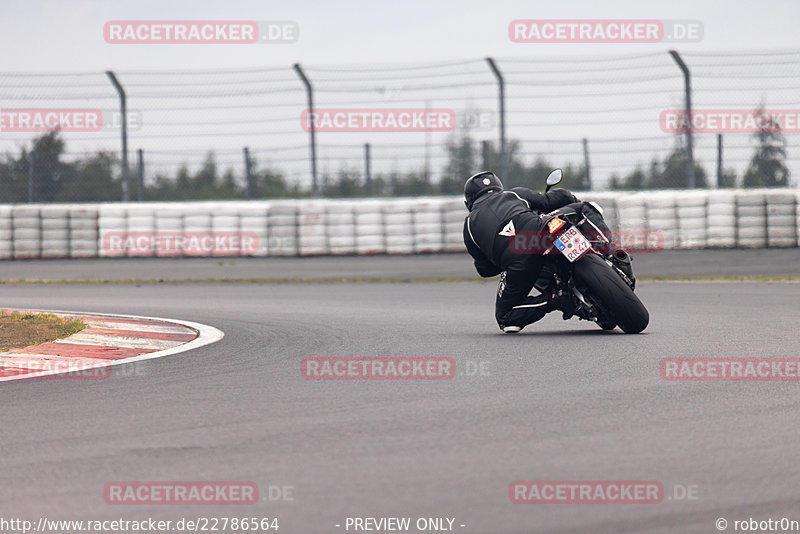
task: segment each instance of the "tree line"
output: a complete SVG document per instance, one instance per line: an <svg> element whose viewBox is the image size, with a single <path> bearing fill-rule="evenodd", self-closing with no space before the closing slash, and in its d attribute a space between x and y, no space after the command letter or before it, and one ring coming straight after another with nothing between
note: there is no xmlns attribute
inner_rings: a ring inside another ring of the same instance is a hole
<svg viewBox="0 0 800 534"><path fill-rule="evenodd" d="M67 161L65 141L56 131L35 138L31 149L23 148L17 153L0 157L0 202L70 202L119 201L122 193L119 158L115 153L102 151ZM466 132L459 132L446 142L447 164L434 176L422 168L405 172L378 173L366 183L362 170L343 168L334 173L323 172L319 183L322 195L330 198L383 197L460 194L467 177L480 170L500 170L500 154L494 142L477 142ZM257 198L300 198L311 196L310 189L290 183L280 169L260 168L257 161L252 162L249 182L229 168L222 171L210 151L199 169L192 173L185 164L172 174L159 171L143 190L143 199L160 201ZM786 162L785 140L781 132L765 130L754 134L757 146L746 170L740 180L732 169L722 170L718 187L788 187L790 175ZM639 166L624 176L613 174L609 183L612 190L683 189L686 183L686 150L678 144L662 161L654 157L647 168ZM538 190L542 189L544 179L555 166L540 156L528 165L524 164L519 141L511 140L507 145L507 161L506 176L500 176L507 187L523 186ZM573 190L586 190L590 187L588 171L583 166L561 165L563 173L562 187ZM701 165L695 164L696 185L700 188L709 188L709 175ZM137 198L135 169L131 169L130 198Z"/></svg>

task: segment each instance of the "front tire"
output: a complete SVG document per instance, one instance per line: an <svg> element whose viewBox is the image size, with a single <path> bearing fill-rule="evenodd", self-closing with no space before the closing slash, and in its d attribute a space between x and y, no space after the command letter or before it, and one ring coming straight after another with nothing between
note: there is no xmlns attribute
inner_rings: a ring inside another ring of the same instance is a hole
<svg viewBox="0 0 800 534"><path fill-rule="evenodd" d="M611 267L599 256L595 254L587 254L575 263L574 276L580 284L586 286L588 293L598 300L610 317L625 333L632 334L642 332L649 325L649 312L631 289Z"/></svg>

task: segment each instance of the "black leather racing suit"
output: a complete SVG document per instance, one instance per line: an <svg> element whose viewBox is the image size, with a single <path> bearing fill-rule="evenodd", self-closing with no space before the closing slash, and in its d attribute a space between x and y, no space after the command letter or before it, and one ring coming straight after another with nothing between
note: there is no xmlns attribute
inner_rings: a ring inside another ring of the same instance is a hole
<svg viewBox="0 0 800 534"><path fill-rule="evenodd" d="M546 222L539 216L579 200L565 189L556 189L546 193L535 192L527 188L518 187L510 190L486 192L474 202L472 210L465 221L463 233L466 247L473 259L478 274L484 278L501 274L496 301L495 316L501 329L507 326L524 326L539 320L548 312L555 309L549 295L528 296L544 263L541 253L526 253L512 246L512 237L520 232L541 236L547 231Z"/></svg>

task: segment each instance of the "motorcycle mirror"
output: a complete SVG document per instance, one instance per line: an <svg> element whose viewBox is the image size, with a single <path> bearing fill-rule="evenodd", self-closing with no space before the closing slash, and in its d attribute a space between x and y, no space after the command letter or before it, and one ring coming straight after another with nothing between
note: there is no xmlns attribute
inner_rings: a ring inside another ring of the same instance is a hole
<svg viewBox="0 0 800 534"><path fill-rule="evenodd" d="M562 169L555 169L547 176L546 182L547 186L546 191L549 191L550 188L560 183L562 179Z"/></svg>

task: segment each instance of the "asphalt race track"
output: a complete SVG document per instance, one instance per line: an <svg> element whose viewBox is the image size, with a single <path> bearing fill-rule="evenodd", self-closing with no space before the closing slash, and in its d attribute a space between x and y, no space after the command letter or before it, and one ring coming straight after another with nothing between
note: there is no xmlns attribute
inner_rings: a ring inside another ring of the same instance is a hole
<svg viewBox="0 0 800 534"><path fill-rule="evenodd" d="M409 279L477 279L474 269L466 254L450 254L348 257L344 256L314 257L229 258L125 258L53 260L36 260L5 262L0 270L3 280L83 281L121 280L170 281L248 280L265 281L368 279L383 279L389 281ZM758 249L672 250L651 254L634 254L634 268L637 276L669 278L679 277L800 276L800 248L762 250Z"/></svg>
<svg viewBox="0 0 800 534"><path fill-rule="evenodd" d="M282 534L343 532L346 517L455 517L453 530L466 533L701 533L716 532L716 519L735 520L800 517L797 504L799 384L795 382L669 382L659 376L659 360L669 357L800 356L800 284L793 282L642 282L637 291L652 315L646 333L632 337L553 314L514 337L500 334L493 320L494 283L456 281L400 283L311 283L13 284L0 287L3 307L134 314L183 319L212 325L226 332L221 342L182 354L145 362L103 380L20 381L0 384L0 508L4 517L67 519L242 517L278 517ZM111 506L104 501L104 484L115 481L253 481L261 488L261 503L249 506ZM450 381L310 381L301 376L300 361L308 356L439 356L455 358L458 374ZM657 504L512 504L508 486L514 480L658 480L664 485L664 500ZM673 276L711 275L712 265L666 259L659 265ZM68 262L17 262L3 264L7 278L26 278L7 271L26 271L31 279ZM771 275L799 275L796 250L779 253L766 269ZM128 277L100 260L83 269L86 278ZM284 277L330 270L329 259L311 259ZM149 279L153 263L130 263L131 278ZM336 258L353 273L361 270L358 258ZM717 274L743 275L724 261ZM290 488L285 499L270 487ZM191 277L174 268L171 277ZM466 257L448 256L455 266ZM754 259L769 253L751 250Z"/></svg>

